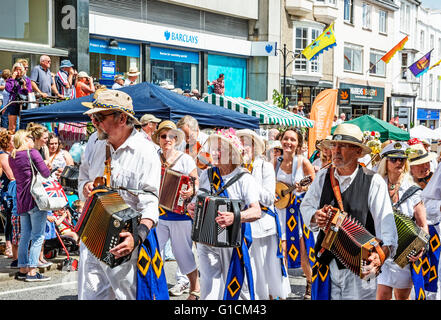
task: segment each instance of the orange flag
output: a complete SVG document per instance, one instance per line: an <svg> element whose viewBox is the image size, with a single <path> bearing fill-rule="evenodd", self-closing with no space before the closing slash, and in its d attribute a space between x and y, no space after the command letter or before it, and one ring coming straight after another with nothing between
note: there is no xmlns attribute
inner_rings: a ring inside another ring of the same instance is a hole
<svg viewBox="0 0 441 320"><path fill-rule="evenodd" d="M380 59L382 60L387 64L396 53L397 52L403 49L403 48L405 44L408 40L408 36L407 36L404 38L395 46Z"/></svg>
<svg viewBox="0 0 441 320"><path fill-rule="evenodd" d="M331 134L331 129L336 106L337 102L338 89L326 89L319 93L315 99L312 106L310 114L310 120L314 120L314 128L309 128L308 143L308 159L316 149L315 147L316 141L324 139Z"/></svg>

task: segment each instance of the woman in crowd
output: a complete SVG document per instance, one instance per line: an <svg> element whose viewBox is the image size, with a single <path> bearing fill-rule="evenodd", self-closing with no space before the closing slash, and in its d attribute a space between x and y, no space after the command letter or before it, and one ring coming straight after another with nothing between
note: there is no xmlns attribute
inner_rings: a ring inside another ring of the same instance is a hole
<svg viewBox="0 0 441 320"><path fill-rule="evenodd" d="M275 212L274 204L275 196L274 192L275 188L275 177L274 166L269 162L265 161L263 154L265 147L264 141L252 130L245 129L237 131L237 135L240 139L244 148L244 158L245 166L256 180L257 184L260 188L259 197L262 213L262 217L259 219L250 223L252 232L253 244L250 249L250 253L256 294L256 299L261 299L275 298L286 299L291 290L288 275L284 264L283 255L279 247L280 239L280 224L278 216Z"/></svg>
<svg viewBox="0 0 441 320"><path fill-rule="evenodd" d="M13 148L12 140L13 136L12 132L3 128L0 132L0 167L1 175L0 179L2 187L1 192L1 204L6 215L5 234L6 246L8 258L12 258L13 260L10 265L11 268L18 268L18 244L17 237L14 237L13 231L14 227L12 222L14 218L13 217L13 197L15 197L15 179L8 161L9 155Z"/></svg>
<svg viewBox="0 0 441 320"><path fill-rule="evenodd" d="M261 212L259 201L259 191L256 181L247 170L241 167L243 148L239 139L231 128L230 130L220 130L209 136L207 142L213 161L214 167L204 170L200 177L200 193L204 190L214 192L219 191L232 179L237 180L219 194L227 198L241 200L245 207L240 213L240 223L242 223L242 232L247 240L242 239L241 248L221 248L197 243L200 270L201 300L225 300L242 298L247 299L253 299L253 291L242 290L242 286L246 280L247 288L251 288L252 272L249 268L250 264L248 247L253 245L249 223L260 218ZM215 221L222 229L234 223L234 212L219 211ZM189 213L194 218L195 203L191 202L187 207ZM247 263L244 271L239 258L239 253ZM243 279L242 283L236 279Z"/></svg>
<svg viewBox="0 0 441 320"><path fill-rule="evenodd" d="M49 133L48 135L47 144L49 155L47 163L51 170L51 171L59 169L63 170L65 166L70 166L74 165L73 159L69 152L63 149L58 136L54 133Z"/></svg>
<svg viewBox="0 0 441 320"><path fill-rule="evenodd" d="M27 77L25 77L26 71L21 63L16 63L13 65L11 77L6 81L5 89L9 94L9 101L27 100L28 94L32 92L31 80ZM8 129L13 132L15 132L17 128L17 119L20 113L21 105L17 103L13 103L7 108L8 120Z"/></svg>
<svg viewBox="0 0 441 320"><path fill-rule="evenodd" d="M16 275L16 279L28 282L45 281L50 280L50 277L44 276L37 272L39 257L42 245L48 212L39 210L30 192L32 177L31 160L35 167L43 177L49 177L50 172L41 157L38 151L33 149L34 145L33 136L27 130L19 130L14 136L14 144L15 150L12 151L9 160L10 166L16 179L17 191L17 213L20 214L21 234L18 251L18 265L20 269Z"/></svg>
<svg viewBox="0 0 441 320"><path fill-rule="evenodd" d="M87 73L83 71L82 71L78 73L76 85L76 97L78 98L89 95L95 92L95 88L92 77L89 77Z"/></svg>
<svg viewBox="0 0 441 320"><path fill-rule="evenodd" d="M306 277L307 283L304 299L310 299L311 293L312 270L310 264L303 234L303 223L299 208L301 201L308 187L298 185L297 188L292 191L291 200L287 207L282 209L276 208L280 218L282 234L282 244L285 258L287 262L288 268L297 268L301 266ZM276 173L276 181L280 181L290 186L296 185L305 177L310 176L311 180L315 178L315 171L312 165L307 158L302 155L303 136L299 130L295 128L289 128L281 134L281 142L283 150L283 156L278 159L275 169ZM313 245L313 235L311 231L307 234L308 248Z"/></svg>
<svg viewBox="0 0 441 320"><path fill-rule="evenodd" d="M49 160L48 162L49 156L49 150L47 145L48 137L48 133L49 135L48 129L44 126L40 124L31 122L27 126L26 130L30 133L34 140L34 147L40 154L42 158L48 166ZM50 166L49 169L51 169Z"/></svg>
<svg viewBox="0 0 441 320"><path fill-rule="evenodd" d="M192 221L189 215L172 212L160 207L160 213L157 233L160 250L163 252L167 240L170 239L172 251L182 273L187 275L190 283L190 292L188 300L197 300L200 296L200 290L198 272L195 257L192 250L192 243L191 235ZM172 121L167 120L162 122L152 136L152 140L161 147L159 153L163 169L171 169L193 178L195 182L195 190L198 186L198 176L195 161L187 154L175 149L175 146L180 144L184 138L184 133L178 129ZM195 191L191 183L186 191L181 191L181 195L184 200L190 199L194 194ZM175 192L165 186L162 192Z"/></svg>
<svg viewBox="0 0 441 320"><path fill-rule="evenodd" d="M405 192L412 186L416 185L413 181L409 173L409 165L406 153L406 149L410 146L403 142L396 142L389 145L382 150L380 154L382 158L379 164L378 172L385 180L388 186L389 195L392 203L395 204L402 199ZM411 275L411 266L409 263L404 269L394 263L391 256L385 262L377 279L377 300L392 300L392 293L396 300L409 300L413 282ZM410 217L414 217L417 224L427 232L429 232L426 217L426 212L425 207L420 197L421 191L418 191L401 203L398 208L402 213ZM416 261L421 257L422 251L416 256L408 257L411 263Z"/></svg>
<svg viewBox="0 0 441 320"><path fill-rule="evenodd" d="M312 164L314 168L315 172L317 172L322 168L327 165L332 161L331 150L324 145L321 140L317 145L317 148L320 152L319 156ZM324 139L325 140L331 140L333 136L329 136Z"/></svg>

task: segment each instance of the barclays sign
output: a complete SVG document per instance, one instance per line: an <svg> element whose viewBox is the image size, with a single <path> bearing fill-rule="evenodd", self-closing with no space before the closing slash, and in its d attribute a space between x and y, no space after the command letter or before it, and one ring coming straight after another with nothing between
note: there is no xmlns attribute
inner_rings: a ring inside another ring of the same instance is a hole
<svg viewBox="0 0 441 320"><path fill-rule="evenodd" d="M167 30L165 31L164 32L164 38L168 41L174 41L181 42L186 44L190 44L197 45L199 42L199 37L197 36L184 33L176 32L171 32Z"/></svg>

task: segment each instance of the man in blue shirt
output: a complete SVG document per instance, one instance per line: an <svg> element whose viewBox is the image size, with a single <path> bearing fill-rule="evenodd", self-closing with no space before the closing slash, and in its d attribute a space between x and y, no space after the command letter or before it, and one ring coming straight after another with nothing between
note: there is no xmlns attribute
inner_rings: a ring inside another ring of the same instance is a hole
<svg viewBox="0 0 441 320"><path fill-rule="evenodd" d="M40 58L40 65L36 66L32 69L30 79L32 84L32 88L33 92L39 94L44 98L51 95L53 93L60 98L64 98L58 91L56 87L50 71L51 59L48 55L42 55Z"/></svg>

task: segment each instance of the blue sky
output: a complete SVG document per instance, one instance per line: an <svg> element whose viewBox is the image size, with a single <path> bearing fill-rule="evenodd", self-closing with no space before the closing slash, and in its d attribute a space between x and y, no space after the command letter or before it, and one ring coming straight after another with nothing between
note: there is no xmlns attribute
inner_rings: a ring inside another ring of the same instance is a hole
<svg viewBox="0 0 441 320"><path fill-rule="evenodd" d="M427 8L436 9L441 9L441 1L439 0L422 0L422 6Z"/></svg>

